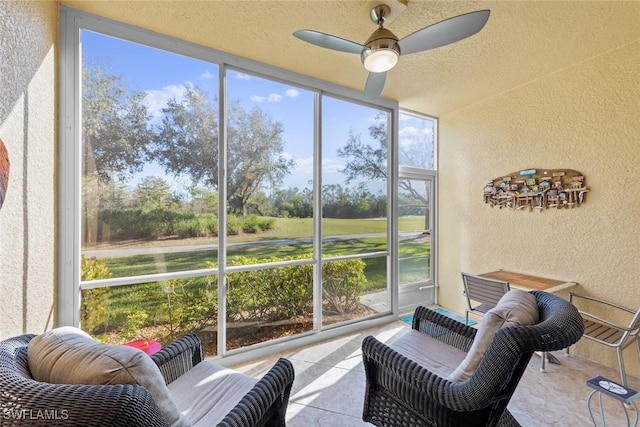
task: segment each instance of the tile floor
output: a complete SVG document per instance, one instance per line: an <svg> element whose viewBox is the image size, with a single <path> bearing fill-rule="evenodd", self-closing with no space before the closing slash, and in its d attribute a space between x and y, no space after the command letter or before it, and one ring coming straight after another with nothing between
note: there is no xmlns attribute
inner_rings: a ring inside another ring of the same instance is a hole
<svg viewBox="0 0 640 427"><path fill-rule="evenodd" d="M384 326L345 336L329 341L274 355L269 358L239 365L233 368L257 378L263 375L278 357L286 357L293 363L296 373L287 414L287 426L292 427L327 426L338 427L372 426L361 419L365 384L364 372L360 347L362 339L368 335L375 335L380 341L391 342L410 327L405 322L397 321ZM556 352L560 365L548 364L546 373L540 372L540 358L534 355L508 407L523 427L558 426L593 426L587 408L587 398L591 390L585 384L586 380L596 375L601 375L618 381L617 371L574 355L567 357L564 352ZM626 426L627 422L620 403L604 396L604 405L607 425L613 427ZM640 380L630 377L629 386L640 391ZM598 426L602 425L596 399L593 401ZM630 413L632 422L635 415L633 409Z"/></svg>

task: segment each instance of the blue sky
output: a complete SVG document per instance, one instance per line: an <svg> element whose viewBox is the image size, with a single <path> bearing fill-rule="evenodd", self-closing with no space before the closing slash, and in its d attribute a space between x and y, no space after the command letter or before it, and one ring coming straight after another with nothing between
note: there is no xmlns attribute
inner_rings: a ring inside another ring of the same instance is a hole
<svg viewBox="0 0 640 427"><path fill-rule="evenodd" d="M218 92L218 66L214 64L94 33L89 31L82 31L83 62L98 63L109 72L123 78L129 90L145 92L147 106L151 115L157 119L161 116L161 110L169 99L181 100L186 89L191 86L198 86L213 96ZM272 120L283 124L284 155L295 160L297 166L293 173L285 179L284 187L305 187L312 176L313 134L313 94L303 89L238 72L231 71L227 79L227 92L229 99L237 101L247 110L258 107L267 112ZM325 99L323 117L323 184L345 184L341 171L345 160L336 155L337 149L346 143L350 131L362 137L362 141L375 144L369 137L368 129L378 110L334 99ZM402 117L400 135L402 144L412 144L420 136L432 131L425 127L424 121ZM162 170L156 165L148 165L143 175L162 174ZM184 179L167 178L174 186L185 185Z"/></svg>

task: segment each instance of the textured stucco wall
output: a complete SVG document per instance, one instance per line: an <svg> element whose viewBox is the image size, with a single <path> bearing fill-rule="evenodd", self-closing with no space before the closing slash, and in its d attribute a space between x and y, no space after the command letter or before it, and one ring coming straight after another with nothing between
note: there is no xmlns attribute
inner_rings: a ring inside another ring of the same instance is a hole
<svg viewBox="0 0 640 427"><path fill-rule="evenodd" d="M0 214L0 298L2 302L0 312L0 339L26 332L38 333L51 326L55 284L55 167L56 133L55 116L56 108L55 51L54 47L57 37L57 4L53 2L3 1L0 6L0 137L5 143L11 164L8 190Z"/></svg>
<svg viewBox="0 0 640 427"><path fill-rule="evenodd" d="M634 308L640 307L640 294L637 283L640 272L640 185L640 119L640 39L553 74L541 77L528 84L442 117L440 121L439 182L439 264L440 304L463 312L460 271L481 273L500 268L579 282L575 291L609 299ZM567 168L583 171L589 190L585 204L575 209L533 212L491 208L483 203L482 192L485 182L507 173L530 168ZM615 351L583 341L577 347L578 353L616 368ZM627 361L628 372L640 377L640 367L635 349L629 348Z"/></svg>

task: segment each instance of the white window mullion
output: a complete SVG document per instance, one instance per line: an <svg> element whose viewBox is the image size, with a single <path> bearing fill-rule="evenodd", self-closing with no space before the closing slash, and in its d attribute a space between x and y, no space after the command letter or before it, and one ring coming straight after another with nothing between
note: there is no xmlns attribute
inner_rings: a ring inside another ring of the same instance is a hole
<svg viewBox="0 0 640 427"><path fill-rule="evenodd" d="M60 89L59 119L60 137L59 152L58 222L60 232L58 242L59 269L58 273L57 326L78 326L80 322L80 194L80 164L81 150L80 143L81 121L81 44L78 17L68 13L66 9L62 9L60 15L60 56L59 67Z"/></svg>
<svg viewBox="0 0 640 427"><path fill-rule="evenodd" d="M316 92L315 96L314 119L314 156L313 201L314 205L313 214L313 251L314 261L313 294L313 315L314 323L313 328L316 332L322 328L322 220L322 93Z"/></svg>
<svg viewBox="0 0 640 427"><path fill-rule="evenodd" d="M220 67L219 80L219 110L218 125L219 129L218 136L218 243L218 265L219 269L218 284L218 320L217 337L218 355L224 355L226 348L226 332L227 328L226 321L226 269L227 265L226 242L227 216L227 188L226 184L227 176L227 156L226 95L226 80L227 68L225 63Z"/></svg>

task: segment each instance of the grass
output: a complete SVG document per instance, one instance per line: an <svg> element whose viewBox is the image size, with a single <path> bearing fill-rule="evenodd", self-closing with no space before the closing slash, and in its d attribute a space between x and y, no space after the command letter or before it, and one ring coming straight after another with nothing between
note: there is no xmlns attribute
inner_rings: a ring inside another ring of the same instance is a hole
<svg viewBox="0 0 640 427"><path fill-rule="evenodd" d="M264 233L235 236L228 239L227 258L231 263L234 257L249 257L261 260L286 257L312 252L313 248L310 239L312 227L311 219L277 219L274 231ZM167 295L163 290L161 282L109 287L106 306L112 320L109 330L118 330L125 325L130 334L139 334L133 316L140 311L151 313L153 317L142 321L145 325L152 324L164 330L171 321L163 307L167 302ZM190 250L185 251L101 258L107 265L113 277L124 277L166 272L184 271L207 268L217 261L217 249L207 250ZM321 244L324 259L334 256L370 253L387 251L386 220L344 219L330 219L323 222L325 235L336 236L363 235L342 240L326 240ZM424 279L428 275L430 247L429 241L416 232L416 238L402 239L400 244L401 262L400 284L409 283ZM367 282L365 292L387 289L387 256L364 259ZM402 230L419 230L424 221L422 217L402 218ZM192 291L203 287L207 280L217 280L203 277L187 280L184 285ZM199 238L195 246L204 245ZM175 241L175 246L185 242ZM193 239L185 239L193 245ZM244 244L255 241L256 245Z"/></svg>
<svg viewBox="0 0 640 427"><path fill-rule="evenodd" d="M239 256L265 259L273 257L282 258L299 254L312 252L312 244L305 242L287 242L288 239L311 239L312 219L286 218L277 218L274 230L264 233L235 236L228 239L228 259ZM211 263L217 263L217 249L202 250L103 258L114 277L124 277L158 273L184 271L209 268ZM366 235L386 233L387 219L323 219L324 234L329 236ZM365 237L344 240L324 241L322 247L324 258L341 255L359 254L384 251L388 250L386 237ZM387 273L386 257L375 258L365 259L367 266L365 272L370 288L386 287ZM422 256L428 255L430 250L427 245L426 254L424 242L403 241L400 246L401 257ZM424 217L401 217L400 230L419 230L424 223ZM273 244L250 245L235 245L239 243L264 242L273 240ZM416 266L424 272L424 267Z"/></svg>

